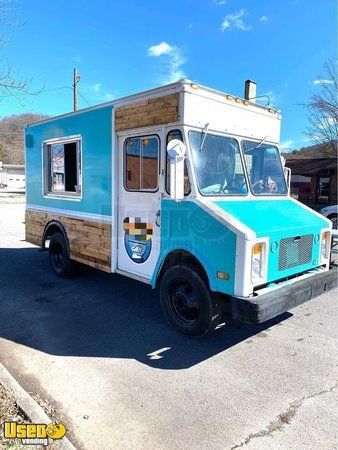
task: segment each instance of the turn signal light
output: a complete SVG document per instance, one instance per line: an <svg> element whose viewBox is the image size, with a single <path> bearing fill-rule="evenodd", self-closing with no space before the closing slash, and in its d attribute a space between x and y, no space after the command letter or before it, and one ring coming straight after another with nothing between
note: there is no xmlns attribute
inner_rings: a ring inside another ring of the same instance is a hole
<svg viewBox="0 0 338 450"><path fill-rule="evenodd" d="M253 254L255 254L256 255L261 253L262 251L262 244L255 244L253 248Z"/></svg>

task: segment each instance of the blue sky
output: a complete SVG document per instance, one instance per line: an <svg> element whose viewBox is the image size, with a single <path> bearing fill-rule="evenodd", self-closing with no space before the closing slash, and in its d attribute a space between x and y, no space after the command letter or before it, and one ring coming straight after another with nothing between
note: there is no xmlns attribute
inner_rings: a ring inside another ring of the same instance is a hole
<svg viewBox="0 0 338 450"><path fill-rule="evenodd" d="M185 77L205 85L243 97L244 81L249 78L258 82L258 95L269 94L272 105L279 108L283 114L281 146L288 150L309 144L304 133L307 123L304 111L298 104L307 100L312 93L319 89L316 83L325 60L336 57L336 0L191 0L97 1L55 0L23 0L15 5L16 10L12 13L22 25L7 29L12 41L1 51L1 62L8 60L23 77L32 78L32 89L45 88L40 95L27 98L22 105L10 98L1 99L0 116L28 112L56 115L72 110L72 69L76 66L81 76L79 106L85 107L150 88Z"/></svg>

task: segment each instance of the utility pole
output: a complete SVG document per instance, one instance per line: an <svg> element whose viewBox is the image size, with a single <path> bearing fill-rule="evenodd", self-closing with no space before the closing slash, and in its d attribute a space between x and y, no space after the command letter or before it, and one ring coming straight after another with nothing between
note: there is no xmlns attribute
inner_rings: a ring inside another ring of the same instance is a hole
<svg viewBox="0 0 338 450"><path fill-rule="evenodd" d="M80 76L78 75L77 70L78 69L74 68L73 73L73 110L76 111L77 111L78 107L78 101L77 84L78 84L80 80Z"/></svg>

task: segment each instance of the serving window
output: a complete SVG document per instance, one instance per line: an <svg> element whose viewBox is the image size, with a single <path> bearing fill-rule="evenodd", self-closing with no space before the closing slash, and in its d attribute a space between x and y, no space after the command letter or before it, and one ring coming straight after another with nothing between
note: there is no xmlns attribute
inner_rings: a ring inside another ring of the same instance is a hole
<svg viewBox="0 0 338 450"><path fill-rule="evenodd" d="M51 195L81 197L82 190L81 181L82 170L81 153L81 138L73 139L69 139L45 142L43 148L44 170L44 195Z"/></svg>

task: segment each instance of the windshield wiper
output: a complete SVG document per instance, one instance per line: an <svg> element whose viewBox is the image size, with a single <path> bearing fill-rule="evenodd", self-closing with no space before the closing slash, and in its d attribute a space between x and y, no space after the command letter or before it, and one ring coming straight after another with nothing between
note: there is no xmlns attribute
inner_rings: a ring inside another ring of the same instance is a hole
<svg viewBox="0 0 338 450"><path fill-rule="evenodd" d="M201 133L202 140L201 144L199 148L199 152L201 152L205 141L205 139L208 133L209 123L206 123Z"/></svg>
<svg viewBox="0 0 338 450"><path fill-rule="evenodd" d="M260 142L257 146L252 147L248 149L245 149L245 152L247 152L255 149L258 148L264 143L268 136L265 136Z"/></svg>

